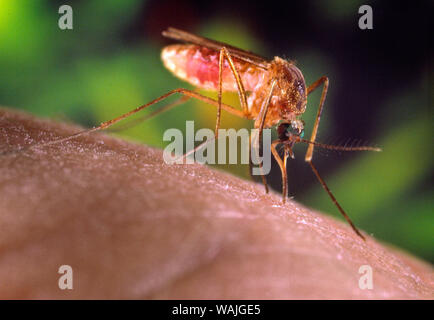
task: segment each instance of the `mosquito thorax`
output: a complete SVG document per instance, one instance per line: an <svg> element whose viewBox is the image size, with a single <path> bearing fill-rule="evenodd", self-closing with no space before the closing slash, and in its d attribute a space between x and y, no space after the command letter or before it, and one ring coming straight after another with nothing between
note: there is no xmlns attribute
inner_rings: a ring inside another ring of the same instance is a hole
<svg viewBox="0 0 434 320"><path fill-rule="evenodd" d="M275 96L277 96L282 118L290 121L294 119L294 115L299 115L305 112L307 100L306 87L305 81L303 75L299 69L295 66L294 62L275 57L271 65L271 72L273 76L277 78L277 84L276 82L277 90Z"/></svg>

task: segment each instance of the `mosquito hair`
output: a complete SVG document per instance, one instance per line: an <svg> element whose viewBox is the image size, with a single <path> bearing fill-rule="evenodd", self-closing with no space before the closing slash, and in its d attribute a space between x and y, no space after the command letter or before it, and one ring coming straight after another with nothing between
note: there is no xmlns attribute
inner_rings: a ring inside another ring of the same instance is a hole
<svg viewBox="0 0 434 320"><path fill-rule="evenodd" d="M300 139L300 141L308 144L312 144L317 147L329 150L344 151L374 151L379 152L383 150L381 148L367 145L361 145L361 140L355 143L354 142L350 143L351 139L346 141L344 145L332 145L315 142L310 141L305 139Z"/></svg>

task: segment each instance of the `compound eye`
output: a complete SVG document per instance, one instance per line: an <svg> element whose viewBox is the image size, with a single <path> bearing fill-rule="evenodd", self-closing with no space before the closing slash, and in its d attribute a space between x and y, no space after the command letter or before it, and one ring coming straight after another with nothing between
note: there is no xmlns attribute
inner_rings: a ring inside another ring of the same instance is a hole
<svg viewBox="0 0 434 320"><path fill-rule="evenodd" d="M293 126L288 126L287 130L288 134L288 136L293 135L299 135L299 130Z"/></svg>

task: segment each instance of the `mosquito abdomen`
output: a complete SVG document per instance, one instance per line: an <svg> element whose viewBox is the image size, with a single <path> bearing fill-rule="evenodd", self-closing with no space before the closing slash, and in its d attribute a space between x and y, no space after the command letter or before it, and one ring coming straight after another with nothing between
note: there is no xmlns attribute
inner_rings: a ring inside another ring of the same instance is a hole
<svg viewBox="0 0 434 320"><path fill-rule="evenodd" d="M165 47L162 51L161 57L165 66L177 77L188 82L196 87L208 90L218 91L219 69L219 52L207 48L194 45L181 45L178 44ZM236 68L240 76L246 91L254 91L259 82L262 82L264 71L248 63L236 58L232 58ZM224 59L222 75L222 87L224 91L237 91L237 85L228 61Z"/></svg>

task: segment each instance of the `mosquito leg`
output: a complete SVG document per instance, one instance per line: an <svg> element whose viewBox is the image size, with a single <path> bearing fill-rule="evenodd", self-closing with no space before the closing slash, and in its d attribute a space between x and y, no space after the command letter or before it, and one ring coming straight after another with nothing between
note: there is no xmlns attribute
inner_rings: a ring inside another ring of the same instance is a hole
<svg viewBox="0 0 434 320"><path fill-rule="evenodd" d="M240 103L244 114L248 117L249 112L245 90L241 79L230 54L224 46L220 51L219 60L219 79L218 98L218 102L220 106L222 99L222 90L223 85L222 81L224 57L227 59L233 75L235 79L237 84L238 94L240 99ZM220 125L221 111L222 109L218 108L217 113L216 128L215 137L218 138L218 130ZM249 173L253 181L252 169L251 152L250 148L251 144L251 136L249 136ZM266 193L268 193L268 186L264 175L261 173L262 180L266 190ZM262 162L260 168L262 173Z"/></svg>
<svg viewBox="0 0 434 320"><path fill-rule="evenodd" d="M247 96L240 76L236 68L232 58L228 50L223 46L220 51L219 72L219 101L221 101L222 83L223 61L223 56L228 60L230 68L235 79L237 84L238 94L240 99L240 103L244 114L248 117L250 114L247 101Z"/></svg>
<svg viewBox="0 0 434 320"><path fill-rule="evenodd" d="M337 207L346 220L350 225L356 234L362 238L364 240L366 239L365 238L355 226L349 217L337 201L325 182L321 177L318 172L316 168L310 160L309 163L314 173L323 187L326 191L330 197L333 202Z"/></svg>
<svg viewBox="0 0 434 320"><path fill-rule="evenodd" d="M78 137L92 133L101 130L106 129L110 127L116 123L142 110L167 98L177 93L193 98L200 100L208 104L218 107L219 105L218 101L215 100L190 90L181 88L177 88L155 99L148 103L138 107L113 119L104 122L99 125L94 127L77 133L64 138L57 139L52 141L32 145L16 151L21 152L37 147L41 147L60 143L68 141ZM242 111L238 110L232 106L225 104L221 103L221 108L239 117L244 118L248 118Z"/></svg>
<svg viewBox="0 0 434 320"><path fill-rule="evenodd" d="M251 139L251 134L249 137L249 151L248 149L249 155L249 174L252 180L255 181L255 178L252 173L253 167L253 165L251 155L251 148L252 144ZM269 193L269 190L266 178L264 174L263 175L263 170L262 161L259 166L260 166L261 176L262 182L265 188L266 195L267 194Z"/></svg>
<svg viewBox="0 0 434 320"><path fill-rule="evenodd" d="M249 174L252 180L254 181L255 179L252 173L253 167L253 165L251 155L251 133L249 136L249 146L248 150L249 154ZM266 193L268 193L268 190L266 190Z"/></svg>
<svg viewBox="0 0 434 320"><path fill-rule="evenodd" d="M228 62L237 84L238 93L243 112L243 114L247 117L249 116L249 112L248 108L246 95L244 87L238 72L230 54L226 48L222 47L220 50L219 59L219 75L218 98L218 104L216 121L215 134L215 139L218 139L218 131L220 127L221 119L222 92L223 90L223 77L224 59L226 58Z"/></svg>
<svg viewBox="0 0 434 320"><path fill-rule="evenodd" d="M315 121L311 136L309 145L305 157L305 161L308 162L317 178L323 187L330 197L333 202L349 224L358 236L365 240L364 236L360 232L354 225L349 217L337 201L325 182L320 176L318 171L312 162L313 153L316 137L321 116L323 109L324 103L328 89L329 81L327 77L323 76L308 87L307 94L309 94L317 88L323 83L323 89L318 110Z"/></svg>
<svg viewBox="0 0 434 320"><path fill-rule="evenodd" d="M221 114L222 94L222 90L223 86L222 81L223 70L223 66L225 55L225 50L223 47L220 51L219 58L219 79L218 96L218 100L217 115L216 120L215 135L215 139L219 138L218 137L218 131L220 127L221 119Z"/></svg>
<svg viewBox="0 0 434 320"><path fill-rule="evenodd" d="M320 102L315 121L311 136L310 141L315 142L316 137L321 116L328 88L329 82L328 78L324 76L323 76L308 87L307 92L308 95L312 92L318 87L322 84L323 84L323 90L321 96ZM309 162L312 158L314 146L315 145L311 144L308 147L305 157L305 161Z"/></svg>
<svg viewBox="0 0 434 320"><path fill-rule="evenodd" d="M245 90L240 77L231 57L231 56L225 47L220 48L219 61L219 85L218 89L217 112L214 140L218 140L218 131L220 127L221 117L221 110L224 105L222 102L223 81L222 77L223 73L223 64L225 58L228 60L231 70L235 78L237 84L238 94L240 98L240 102L242 107L242 112L235 109L242 117L249 119L250 117L247 102ZM207 140L194 148L176 160L184 160L186 157L200 149L204 146L213 140Z"/></svg>
<svg viewBox="0 0 434 320"><path fill-rule="evenodd" d="M277 149L276 151L276 146L282 142L280 140L276 140L272 142L271 146L271 150L274 157L277 162L278 163L281 170L282 178L282 202L285 203L288 195L288 189L287 184L288 186L287 176L287 172L286 168L288 153L287 149L285 147L285 151L284 160L282 160L278 153Z"/></svg>
<svg viewBox="0 0 434 320"><path fill-rule="evenodd" d="M258 133L258 137L255 141L255 147L254 145L255 151L259 152L261 144L262 146L263 131L267 114L271 99L276 83L276 79L272 79L269 91L266 98L263 102L260 111L256 120L254 126L259 129ZM269 191L265 175L263 173L263 165L262 161L259 165L261 173L261 177L267 194Z"/></svg>
<svg viewBox="0 0 434 320"><path fill-rule="evenodd" d="M119 126L113 129L110 129L107 131L112 132L116 132L128 129L133 127L160 114L184 103L190 99L190 97L188 96L182 96L182 97L172 103L170 103L148 114L144 115L144 116L133 120L129 122L124 125Z"/></svg>

